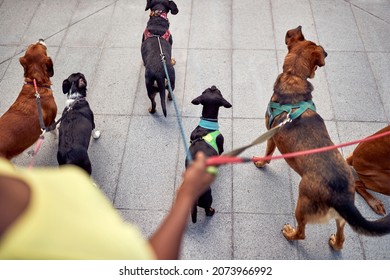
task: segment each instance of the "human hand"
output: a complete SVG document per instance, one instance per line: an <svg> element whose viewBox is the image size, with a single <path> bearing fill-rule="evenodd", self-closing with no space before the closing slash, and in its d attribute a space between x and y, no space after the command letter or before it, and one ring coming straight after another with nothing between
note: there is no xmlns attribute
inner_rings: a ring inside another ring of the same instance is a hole
<svg viewBox="0 0 390 280"><path fill-rule="evenodd" d="M195 160L191 163L183 174L183 182L179 190L182 193L186 193L194 200L196 199L207 190L208 186L215 180L216 175L215 171L214 174L207 171L206 162L206 155L202 152L198 152L195 156Z"/></svg>

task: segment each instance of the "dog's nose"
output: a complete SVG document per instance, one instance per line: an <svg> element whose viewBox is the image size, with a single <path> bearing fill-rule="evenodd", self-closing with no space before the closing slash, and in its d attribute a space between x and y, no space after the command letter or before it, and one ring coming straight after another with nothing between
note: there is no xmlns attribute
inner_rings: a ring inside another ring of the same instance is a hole
<svg viewBox="0 0 390 280"><path fill-rule="evenodd" d="M44 39L40 38L38 41L38 43L43 45L46 46Z"/></svg>

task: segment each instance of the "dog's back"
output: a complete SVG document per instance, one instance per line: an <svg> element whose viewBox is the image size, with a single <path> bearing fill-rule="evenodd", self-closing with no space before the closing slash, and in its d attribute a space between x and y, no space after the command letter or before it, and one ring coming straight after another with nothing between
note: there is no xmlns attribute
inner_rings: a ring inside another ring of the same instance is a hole
<svg viewBox="0 0 390 280"><path fill-rule="evenodd" d="M148 22L142 38L141 53L145 69L145 83L148 95L151 102L151 106L149 109L149 113L154 114L156 111L156 107L155 96L158 91L160 93L161 105L164 116L167 116L166 105L166 78L170 80L172 91L175 87L175 73L172 62L172 37L169 31L169 21L167 17L169 11L173 14L177 14L178 10L176 5L173 1L161 0L151 0L147 2L145 10L151 10ZM165 69L163 65L162 56L163 55L167 73L165 73ZM173 98L169 95L168 95L169 99Z"/></svg>
<svg viewBox="0 0 390 280"><path fill-rule="evenodd" d="M59 131L59 143L57 155L58 164L73 164L82 168L91 175L91 163L88 154L88 150L92 131L95 127L93 114L87 101L83 100L78 102L73 106L72 110L65 109L63 113L64 118L62 119Z"/></svg>
<svg viewBox="0 0 390 280"><path fill-rule="evenodd" d="M20 62L24 69L25 83L15 102L11 106L0 118L0 156L10 159L18 155L36 142L42 132L40 126L38 109L35 95L36 91L34 87L33 81L36 81L38 93L40 94L40 101L42 112L42 119L46 128L54 122L57 112L57 108L51 88L51 83L50 79L54 74L53 66L51 58L47 56L46 47L42 39L37 43L29 46L24 56L20 58Z"/></svg>
<svg viewBox="0 0 390 280"><path fill-rule="evenodd" d="M64 80L63 85L63 93L68 95L67 105L63 112L59 129L59 142L57 156L58 163L61 165L66 164L72 164L83 168L87 173L91 174L92 170L91 163L88 154L88 150L92 132L95 127L94 119L94 115L86 99L87 83L84 75L80 73L74 73Z"/></svg>

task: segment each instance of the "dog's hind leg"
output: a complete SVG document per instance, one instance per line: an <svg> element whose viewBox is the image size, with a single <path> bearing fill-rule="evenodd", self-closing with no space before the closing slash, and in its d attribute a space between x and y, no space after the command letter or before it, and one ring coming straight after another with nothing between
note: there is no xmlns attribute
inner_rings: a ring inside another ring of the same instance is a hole
<svg viewBox="0 0 390 280"><path fill-rule="evenodd" d="M157 93L156 88L155 86L154 88L154 81L150 79L145 76L145 82L148 96L151 102L151 107L148 109L149 113L154 114L156 111L156 106L155 97Z"/></svg>
<svg viewBox="0 0 390 280"><path fill-rule="evenodd" d="M265 156L271 156L274 152L276 148L276 145L273 139L271 137L267 142L266 152ZM265 165L270 163L270 160L265 161L263 160L259 160L261 161L257 161L254 163L256 167L261 168L265 166Z"/></svg>
<svg viewBox="0 0 390 280"><path fill-rule="evenodd" d="M342 218L336 218L336 225L337 229L336 234L332 234L329 240L329 245L335 250L340 250L343 248L343 244L345 239L344 232L345 220Z"/></svg>
<svg viewBox="0 0 390 280"><path fill-rule="evenodd" d="M175 89L175 75L169 75L171 76L170 79L172 91ZM168 100L171 101L172 101L172 97L170 92L168 92ZM168 85L167 88L168 90Z"/></svg>
<svg viewBox="0 0 390 280"><path fill-rule="evenodd" d="M198 206L205 209L206 216L213 216L215 213L215 209L211 207L213 201L211 188L209 186L209 189L199 197L198 202Z"/></svg>
<svg viewBox="0 0 390 280"><path fill-rule="evenodd" d="M371 194L367 191L367 187L366 186L362 181L358 180L359 181L355 181L355 188L356 192L360 194L367 203L373 210L373 211L379 215L385 215L386 213L385 207L383 203L383 202L376 198Z"/></svg>
<svg viewBox="0 0 390 280"><path fill-rule="evenodd" d="M301 240L305 239L305 230L306 222L305 215L298 199L298 202L297 207L295 212L297 223L297 227L296 229L289 224L285 224L282 230L282 232L284 236L287 240Z"/></svg>

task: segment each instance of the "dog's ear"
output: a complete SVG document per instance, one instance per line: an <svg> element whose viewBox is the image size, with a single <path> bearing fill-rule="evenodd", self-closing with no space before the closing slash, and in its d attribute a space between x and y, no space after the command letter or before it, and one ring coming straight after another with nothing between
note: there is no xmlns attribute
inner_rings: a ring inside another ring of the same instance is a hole
<svg viewBox="0 0 390 280"><path fill-rule="evenodd" d="M225 99L222 97L222 106L226 108L231 108L232 107L231 103L230 103Z"/></svg>
<svg viewBox="0 0 390 280"><path fill-rule="evenodd" d="M20 57L19 60L20 64L23 66L24 70L24 76L26 76L27 72L27 61L25 57L23 56L24 57Z"/></svg>
<svg viewBox="0 0 390 280"><path fill-rule="evenodd" d="M147 2L145 10L146 11L150 9L151 9L151 1L153 0L149 0L145 1Z"/></svg>
<svg viewBox="0 0 390 280"><path fill-rule="evenodd" d="M62 87L63 93L66 94L68 93L71 88L71 84L69 80L67 79L66 78L63 82Z"/></svg>
<svg viewBox="0 0 390 280"><path fill-rule="evenodd" d="M304 41L305 40L304 36L302 32L302 27L300 26L296 27L298 28L292 29L287 31L285 38L285 42L289 50L296 42L300 41Z"/></svg>
<svg viewBox="0 0 390 280"><path fill-rule="evenodd" d="M169 1L169 6L171 13L171 14L176 15L179 11L177 7L177 6L174 1Z"/></svg>
<svg viewBox="0 0 390 280"><path fill-rule="evenodd" d="M202 104L202 95L199 96L191 101L192 104L197 105Z"/></svg>
<svg viewBox="0 0 390 280"><path fill-rule="evenodd" d="M46 68L47 74L49 77L53 77L54 73L53 63L51 58L49 56L46 60L45 64Z"/></svg>

